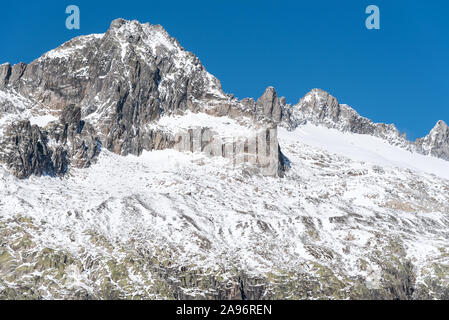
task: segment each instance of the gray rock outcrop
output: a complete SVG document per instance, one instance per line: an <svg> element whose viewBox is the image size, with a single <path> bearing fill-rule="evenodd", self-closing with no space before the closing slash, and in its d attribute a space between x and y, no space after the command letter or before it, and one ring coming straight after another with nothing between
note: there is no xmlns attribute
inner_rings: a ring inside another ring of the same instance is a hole
<svg viewBox="0 0 449 320"><path fill-rule="evenodd" d="M429 155L444 159L449 161L449 126L443 121L439 121L435 126L425 138L417 139L416 144L419 152L426 155Z"/></svg>
<svg viewBox="0 0 449 320"><path fill-rule="evenodd" d="M44 128L31 124L29 120L14 122L7 127L0 148L0 161L6 164L12 173L20 178L26 178L31 175L35 175L39 176L46 175L54 177L63 175L67 173L69 166L80 168L88 167L95 160L99 153L101 148L101 144L95 136L93 127L80 119L80 109L73 106L69 106L63 110L60 121L51 123Z"/></svg>
<svg viewBox="0 0 449 320"><path fill-rule="evenodd" d="M256 107L256 113L270 118L276 122L280 122L282 118L282 111L283 111L281 107L280 100L277 96L276 90L272 87L268 87L265 91L263 95L257 100Z"/></svg>
<svg viewBox="0 0 449 320"><path fill-rule="evenodd" d="M0 154L0 160L6 164L13 174L20 178L26 178L33 174L38 176L45 175L49 175L53 176L63 172L55 171L55 167L52 158L53 154L52 150L48 148L47 143L48 139L45 133L41 132L38 126L32 126L29 121L21 121L8 127L6 134L6 138L0 146L2 150ZM58 163L60 168L64 166L59 161L66 161L62 158L62 154L58 154Z"/></svg>
<svg viewBox="0 0 449 320"><path fill-rule="evenodd" d="M11 66L9 63L5 63L5 64L0 65L0 89L3 89L8 83L9 79L11 75Z"/></svg>

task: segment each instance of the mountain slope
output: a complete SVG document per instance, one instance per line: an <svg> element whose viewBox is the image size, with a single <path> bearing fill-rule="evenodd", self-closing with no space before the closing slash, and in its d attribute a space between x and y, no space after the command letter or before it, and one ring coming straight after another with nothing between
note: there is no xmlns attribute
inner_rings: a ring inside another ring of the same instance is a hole
<svg viewBox="0 0 449 320"><path fill-rule="evenodd" d="M75 169L67 178L57 179L47 177L19 180L2 169L1 190L2 291L3 297L63 298L180 298L184 297L239 298L238 277L244 279L245 292L249 298L447 298L447 242L449 181L433 175L374 161L360 161L330 152L324 147L301 141L306 133L317 135L313 128L307 127L300 133L280 132L280 139L293 166L282 179L262 176L250 166L234 167L224 159L206 157L200 154L187 154L168 150L145 153L139 157L131 156L121 157L107 151L101 153L98 162L87 169Z"/></svg>
<svg viewBox="0 0 449 320"><path fill-rule="evenodd" d="M222 91L219 81L210 75L195 56L185 50L160 27L117 18L106 33L75 38L29 64L0 65L0 298L53 299L112 299L116 298L165 299L190 298L241 299L241 288L249 299L449 299L449 254L447 250L449 221L449 174L447 125L440 121L428 136L414 143L406 140L393 125L375 124L322 90L314 89L292 107L269 86L258 100L248 98L240 101ZM267 172L261 150L276 164Z"/></svg>

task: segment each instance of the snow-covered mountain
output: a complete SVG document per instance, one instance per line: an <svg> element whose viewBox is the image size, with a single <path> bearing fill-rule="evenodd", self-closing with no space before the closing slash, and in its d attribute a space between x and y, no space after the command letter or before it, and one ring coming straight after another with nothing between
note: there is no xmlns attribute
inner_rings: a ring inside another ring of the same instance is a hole
<svg viewBox="0 0 449 320"><path fill-rule="evenodd" d="M449 161L449 128L447 124L443 121L438 121L436 125L426 137L417 140L416 142L418 150L420 153L433 156L444 159Z"/></svg>
<svg viewBox="0 0 449 320"><path fill-rule="evenodd" d="M392 125L374 123L321 89L313 89L293 107L270 86L258 100L250 98L239 100L223 92L218 80L207 72L196 56L186 50L160 26L116 19L106 33L75 38L29 64L0 64L0 298L65 298L69 299L114 298L189 298L240 299L241 288L249 299L318 299L449 299L449 130L443 120L424 138L411 142Z"/></svg>

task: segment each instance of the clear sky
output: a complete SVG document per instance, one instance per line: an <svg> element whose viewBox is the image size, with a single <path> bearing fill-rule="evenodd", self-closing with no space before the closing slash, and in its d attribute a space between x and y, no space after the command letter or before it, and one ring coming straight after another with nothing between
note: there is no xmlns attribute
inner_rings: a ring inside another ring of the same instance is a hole
<svg viewBox="0 0 449 320"><path fill-rule="evenodd" d="M59 0L55 1L1 1L0 35L1 40L0 63L30 62L47 51L78 35L105 32L114 18L122 17L161 25L188 50L196 54L209 71L220 79L224 90L239 97L259 97L267 86L274 85L279 95L284 95L289 103L294 104L312 88L322 88L337 97L341 103L349 104L361 114L377 122L394 123L412 139L426 135L439 119L449 122L449 0L378 0L362 1L358 0L262 1L239 0L177 1L145 1ZM71 4L78 5L81 12L81 30L69 30L65 28L65 8ZM367 30L365 9L372 3L380 8L380 30Z"/></svg>

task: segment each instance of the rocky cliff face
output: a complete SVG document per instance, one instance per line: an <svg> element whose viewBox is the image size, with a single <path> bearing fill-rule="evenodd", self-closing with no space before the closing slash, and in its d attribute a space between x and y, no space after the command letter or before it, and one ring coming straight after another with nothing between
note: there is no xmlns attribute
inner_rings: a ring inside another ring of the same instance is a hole
<svg viewBox="0 0 449 320"><path fill-rule="evenodd" d="M222 93L219 82L207 73L197 58L185 50L159 26L144 25L119 19L112 22L110 29L105 34L76 38L27 65L22 64L11 67L10 77L6 71L5 81L6 88L14 90L51 111L58 112L68 105L77 105L81 110L83 118L91 118L99 131L104 146L120 154L139 154L143 148L143 138L146 133L144 126L160 117L163 112L169 114L187 110L198 111L212 98L224 104L230 104L230 99Z"/></svg>
<svg viewBox="0 0 449 320"><path fill-rule="evenodd" d="M260 116L262 115L267 117L273 120L274 122L279 123L280 121L289 117L289 110L286 106L286 102L285 97L279 98L274 88L269 86L265 91L263 95L257 100L256 107L256 114Z"/></svg>
<svg viewBox="0 0 449 320"><path fill-rule="evenodd" d="M426 137L419 139L417 139L416 144L418 149L420 153L433 156L444 159L449 161L449 128L447 124L443 121L439 121L436 125Z"/></svg>
<svg viewBox="0 0 449 320"><path fill-rule="evenodd" d="M27 65L23 63L12 66L5 64L0 67L0 90L19 96L29 102L31 114L42 113L59 115L66 124L61 137L56 131L51 133L65 145L67 138L72 142L68 156L75 167L89 165L97 151L95 139L105 148L121 155L133 154L138 156L144 150L160 149L173 146L175 137L170 137L164 132L148 128L163 115L168 116L187 112L206 113L217 117L226 116L259 127L272 127L270 118L279 119L279 107L263 109L264 114L256 119L254 110L249 109L231 96L223 93L219 81L207 72L197 57L183 49L175 39L170 37L162 27L118 19L112 22L110 28L105 34L80 37L74 39ZM87 130L93 139L77 140L77 135ZM68 107L77 109L77 113L70 119L64 112ZM3 109L15 103L10 100L2 103Z"/></svg>
<svg viewBox="0 0 449 320"><path fill-rule="evenodd" d="M22 121L12 125L7 129L6 138L2 143L1 148L1 161L7 163L9 168L14 174L20 178L28 177L32 174L39 175L54 175L59 172L55 172L54 164L52 159L53 153L47 146L47 136L41 132L38 126L31 126L30 121Z"/></svg>
<svg viewBox="0 0 449 320"><path fill-rule="evenodd" d="M4 162L11 171L19 178L26 178L33 174L39 176L43 175L56 176L61 176L67 173L68 167L83 168L90 166L100 152L101 147L101 143L95 135L93 127L80 118L81 114L80 109L74 106L68 106L62 111L60 120L49 124L44 128L31 124L29 120L14 122L7 127L1 144L0 155L0 161Z"/></svg>
<svg viewBox="0 0 449 320"><path fill-rule="evenodd" d="M208 114L217 117L225 116L238 121L243 125L257 128L271 128L278 124L291 130L308 122L344 131L375 136L384 139L394 145L445 159L449 158L447 136L442 128L414 144L406 140L393 125L379 124L360 116L354 109L339 103L335 97L320 89L312 90L294 106L287 104L284 97L279 97L273 87L268 87L258 101L248 98L240 101L222 91L220 82L207 71L196 56L186 50L160 26L117 19L112 22L110 28L106 33L79 37L71 40L29 64L22 63L12 66L6 63L0 66L0 114L6 124L2 126L3 131L11 120L25 120L36 115L47 114L65 118L64 111L74 107L78 110L75 119L68 119L67 128L63 129L62 143L65 144L68 137L73 143L67 151L68 162L75 167L88 166L101 146L120 155L140 155L143 150L170 148L175 145L175 137L160 129L154 130L154 124L163 116L179 115L188 112ZM279 168L286 168L287 160L279 149ZM17 167L10 156L3 158L10 167ZM37 169L31 169L31 173L48 172L48 167ZM83 132L88 132L89 138L77 138ZM51 134L59 141L59 135L53 128ZM38 160L35 165L42 165Z"/></svg>

